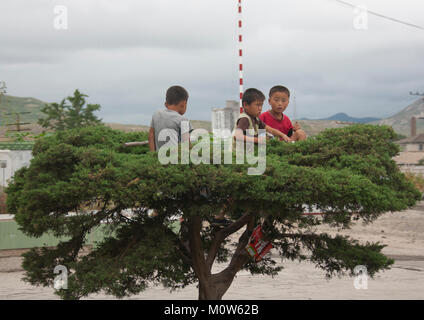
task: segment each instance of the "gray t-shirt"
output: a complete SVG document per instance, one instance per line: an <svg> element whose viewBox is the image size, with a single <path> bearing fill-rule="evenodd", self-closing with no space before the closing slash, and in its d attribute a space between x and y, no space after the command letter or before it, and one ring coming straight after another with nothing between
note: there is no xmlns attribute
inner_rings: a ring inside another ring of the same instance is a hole
<svg viewBox="0 0 424 320"><path fill-rule="evenodd" d="M155 137L155 143L156 151L162 146L169 141L171 141L171 144L176 145L182 141L182 135L192 132L191 124L188 119L179 114L178 112L171 110L165 108L157 111L153 114L150 126L154 129Z"/></svg>

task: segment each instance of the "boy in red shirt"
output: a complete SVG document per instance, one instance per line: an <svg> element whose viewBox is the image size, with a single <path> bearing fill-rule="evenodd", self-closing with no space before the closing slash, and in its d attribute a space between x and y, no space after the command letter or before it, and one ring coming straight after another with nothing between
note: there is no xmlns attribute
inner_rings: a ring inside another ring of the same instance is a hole
<svg viewBox="0 0 424 320"><path fill-rule="evenodd" d="M283 113L286 109L289 103L290 97L290 91L286 87L278 85L270 89L268 101L271 107L269 111L262 113L259 117L265 124L273 128L278 130L286 135L290 138L290 141L296 141L305 140L307 136L305 132L301 129L299 124L296 122L294 126L288 116L284 115Z"/></svg>

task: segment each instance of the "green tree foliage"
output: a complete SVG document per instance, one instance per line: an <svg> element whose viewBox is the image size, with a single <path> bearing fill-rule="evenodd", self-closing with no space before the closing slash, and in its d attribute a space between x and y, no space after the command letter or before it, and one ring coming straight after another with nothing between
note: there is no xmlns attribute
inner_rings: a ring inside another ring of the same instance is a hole
<svg viewBox="0 0 424 320"><path fill-rule="evenodd" d="M407 138L407 136L399 133L397 133L395 139L396 141L401 140Z"/></svg>
<svg viewBox="0 0 424 320"><path fill-rule="evenodd" d="M148 151L147 145L124 149L123 142L146 140L146 133L123 133L102 126L63 131L37 141L33 151L34 157L30 166L19 170L8 188L7 208L27 235L38 237L48 232L64 239L56 248L33 249L24 255L23 265L26 271L26 280L33 285L52 286L55 277L54 266L63 265L69 269L68 290L61 289L56 292L64 299L76 299L102 291L117 297L123 297L138 293L152 284L163 284L171 290L199 282L199 299L221 299L240 270L247 269L253 274L276 275L281 269L271 254L257 264L248 255L245 248L253 228L262 221L267 237L273 241L274 249L284 260L310 260L330 276L340 273L352 274L356 265L366 265L370 276L394 263L380 252L384 245L377 243L361 243L348 237L317 233L315 226L325 224L338 228L347 228L358 222L370 223L385 212L403 210L415 204L421 195L398 169L392 158L400 149L392 142L396 136L391 128L357 124L348 128L327 130L313 138L292 145L271 140L267 146L266 172L260 176L247 176L248 164L188 165L160 165L156 153ZM101 225L108 228L108 236L87 254L82 252L88 233ZM227 215L235 222L220 230L212 229L207 222L228 203ZM172 229L172 216L183 214L185 226L178 232ZM322 217L304 215L304 208L313 207L325 213ZM215 262L228 263L220 273L212 273L212 267ZM147 208L157 210L158 216L149 217ZM237 239L229 236L238 231L242 235Z"/></svg>
<svg viewBox="0 0 424 320"><path fill-rule="evenodd" d="M46 116L45 118L41 118L37 121L43 128L55 130L54 131L92 126L101 124L101 120L94 115L94 112L100 110L100 105L96 104L89 104L85 106L87 95L80 93L79 90L75 90L74 95L62 100L60 104L56 103L46 104L41 110Z"/></svg>

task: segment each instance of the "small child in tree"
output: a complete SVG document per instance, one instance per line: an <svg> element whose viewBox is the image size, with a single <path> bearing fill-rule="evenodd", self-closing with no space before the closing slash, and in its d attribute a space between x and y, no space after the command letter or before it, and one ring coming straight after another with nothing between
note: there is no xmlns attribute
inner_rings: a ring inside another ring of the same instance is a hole
<svg viewBox="0 0 424 320"><path fill-rule="evenodd" d="M187 109L188 93L182 86L171 86L166 93L165 109L158 110L153 114L149 132L149 139L148 137L150 151L158 151L165 143L169 143L176 145L184 141L189 141L192 128L190 123L188 123L188 127L185 129L181 122L189 120L183 117ZM165 131L170 139L169 142L158 140L161 131ZM158 215L156 211L154 211L151 216L156 216Z"/></svg>
<svg viewBox="0 0 424 320"><path fill-rule="evenodd" d="M306 140L306 134L301 128L298 122L293 126L291 121L288 116L283 114L289 104L290 98L290 91L285 86L278 85L271 88L269 94L269 99L268 101L271 107L269 111L262 113L259 117L265 124L277 130L285 135L289 138L289 142L295 141ZM286 139L283 140L287 141Z"/></svg>
<svg viewBox="0 0 424 320"><path fill-rule="evenodd" d="M183 117L187 109L188 93L182 86L172 86L167 90L166 95L165 109L158 110L153 114L150 127L149 136L149 147L151 151L158 151L160 147L166 143L165 141L160 141L158 138L161 131L166 129L169 134L170 142L176 145L183 141L188 141L190 133L192 130L190 122L188 128L184 128L181 123L189 120Z"/></svg>
<svg viewBox="0 0 424 320"><path fill-rule="evenodd" d="M244 111L239 117L236 122L236 126L233 143L233 149L236 145L236 140L256 143L266 143L266 136L262 137L259 137L259 130L262 129L280 138L285 141L290 141L289 137L283 133L263 123L258 117L261 113L263 104L265 97L263 93L257 89L251 88L245 91L243 95L242 103ZM221 211L215 218L211 225L220 227L230 224L229 220L225 219L225 213L231 203L231 198ZM247 135L247 131L249 129L254 131L254 136Z"/></svg>
<svg viewBox="0 0 424 320"><path fill-rule="evenodd" d="M242 103L244 112L240 114L239 118L237 119L234 139L239 140L248 141L256 143L265 143L265 137L258 137L258 130L263 129L275 136L280 137L280 139L288 142L290 139L287 135L263 122L259 117L261 113L265 97L263 93L257 89L251 88L246 90L243 96ZM245 134L247 129L253 129L255 133L253 137Z"/></svg>

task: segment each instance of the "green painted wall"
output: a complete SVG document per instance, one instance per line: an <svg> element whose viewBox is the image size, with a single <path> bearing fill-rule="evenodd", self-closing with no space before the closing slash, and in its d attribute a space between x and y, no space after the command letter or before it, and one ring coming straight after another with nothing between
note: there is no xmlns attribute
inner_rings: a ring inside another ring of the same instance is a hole
<svg viewBox="0 0 424 320"><path fill-rule="evenodd" d="M59 243L59 239L48 235L44 235L39 238L35 238L29 237L24 234L18 230L18 224L14 221L0 221L0 250L7 249L20 249L37 247L50 246L55 246ZM102 228L98 228L92 232L88 235L88 244L95 244L95 242L100 242L105 237L105 233L102 230ZM63 240L67 240L64 237Z"/></svg>
<svg viewBox="0 0 424 320"><path fill-rule="evenodd" d="M14 221L0 221L0 250L9 249L22 249L47 246L55 246L59 243L59 239L48 235L44 235L39 238L28 237L20 231L18 229L18 224ZM103 227L99 227L92 232L87 236L88 240L87 244L96 246L96 242L100 242L106 237L106 233ZM176 222L171 223L171 228L174 232L178 234L180 227L179 221L174 221ZM64 237L63 240L67 240Z"/></svg>

